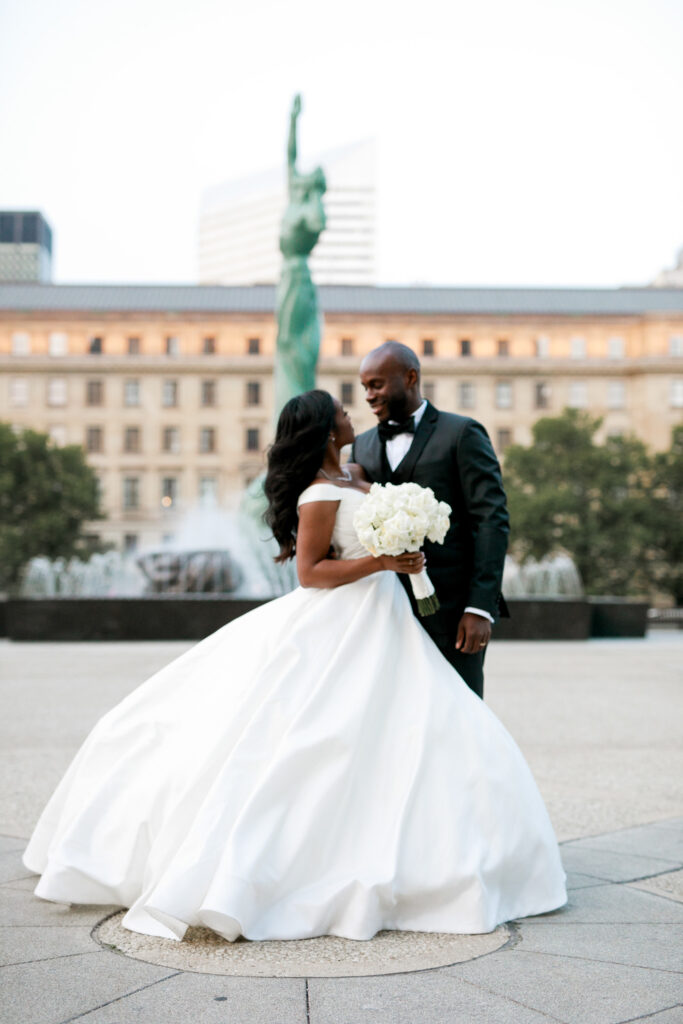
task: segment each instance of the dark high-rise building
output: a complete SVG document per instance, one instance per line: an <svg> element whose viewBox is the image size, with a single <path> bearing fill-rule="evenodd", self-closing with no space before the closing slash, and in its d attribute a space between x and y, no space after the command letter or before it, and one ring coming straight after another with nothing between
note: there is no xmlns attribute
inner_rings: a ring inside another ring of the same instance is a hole
<svg viewBox="0 0 683 1024"><path fill-rule="evenodd" d="M0 282L37 282L46 283L51 281L52 249L52 230L41 213L36 211L0 211Z"/></svg>

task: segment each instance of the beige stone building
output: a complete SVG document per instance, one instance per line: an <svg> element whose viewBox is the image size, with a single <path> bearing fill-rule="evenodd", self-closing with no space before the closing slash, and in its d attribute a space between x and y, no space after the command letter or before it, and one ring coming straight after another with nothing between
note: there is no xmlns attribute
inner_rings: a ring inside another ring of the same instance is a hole
<svg viewBox="0 0 683 1024"><path fill-rule="evenodd" d="M260 472L272 433L272 374L276 334L274 287L0 285L0 418L17 426L49 431L56 444L82 444L101 481L106 520L93 525L92 531L124 548L135 549L172 536L184 511L209 500L234 507L244 486ZM441 409L464 413L484 422L500 455L511 442L528 443L535 420L573 405L604 417L602 434L632 432L656 450L668 447L672 427L683 420L683 289L533 289L323 286L324 332L318 382L345 403L359 432L374 423L357 378L358 363L366 351L390 338L412 346L422 359L424 393Z"/></svg>

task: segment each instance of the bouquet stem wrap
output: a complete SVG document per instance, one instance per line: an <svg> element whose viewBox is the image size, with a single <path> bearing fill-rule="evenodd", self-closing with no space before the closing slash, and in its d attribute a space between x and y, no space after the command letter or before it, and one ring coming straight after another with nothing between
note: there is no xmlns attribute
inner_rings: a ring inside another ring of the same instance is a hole
<svg viewBox="0 0 683 1024"><path fill-rule="evenodd" d="M426 539L433 543L442 544L449 527L450 505L437 500L431 489L411 482L398 485L388 484L373 484L354 516L354 525L360 542L375 558L383 555L396 556L406 552L418 552ZM425 570L417 574L408 574L417 603L418 614L423 617L433 614L440 606L434 587Z"/></svg>
<svg viewBox="0 0 683 1024"><path fill-rule="evenodd" d="M425 617L434 613L439 609L440 604L433 585L426 571L422 570L419 574L411 574L409 577L413 592L416 599L418 612L421 617Z"/></svg>

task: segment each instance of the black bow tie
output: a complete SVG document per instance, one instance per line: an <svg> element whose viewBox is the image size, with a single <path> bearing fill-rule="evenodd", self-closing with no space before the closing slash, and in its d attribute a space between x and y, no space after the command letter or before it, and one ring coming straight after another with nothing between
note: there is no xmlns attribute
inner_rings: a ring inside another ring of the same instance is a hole
<svg viewBox="0 0 683 1024"><path fill-rule="evenodd" d="M389 440L401 434L415 434L415 425L413 416L400 423L392 423L385 421L378 422L378 432L380 440L384 443Z"/></svg>

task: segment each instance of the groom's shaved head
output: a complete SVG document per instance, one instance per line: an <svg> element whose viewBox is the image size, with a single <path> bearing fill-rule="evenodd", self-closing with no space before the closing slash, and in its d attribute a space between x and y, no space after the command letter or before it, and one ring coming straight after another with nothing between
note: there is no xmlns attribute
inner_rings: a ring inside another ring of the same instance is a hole
<svg viewBox="0 0 683 1024"><path fill-rule="evenodd" d="M403 420L418 408L422 400L420 394L420 364L417 355L407 346L395 341L388 341L373 350L362 360L360 368L360 380L365 390L366 400L379 421L390 419Z"/></svg>
<svg viewBox="0 0 683 1024"><path fill-rule="evenodd" d="M399 372L405 372L412 369L417 373L419 380L420 370L420 362L414 351L404 344L390 340L372 350L363 360L361 364L361 373L365 367L382 365L386 366L390 365Z"/></svg>

